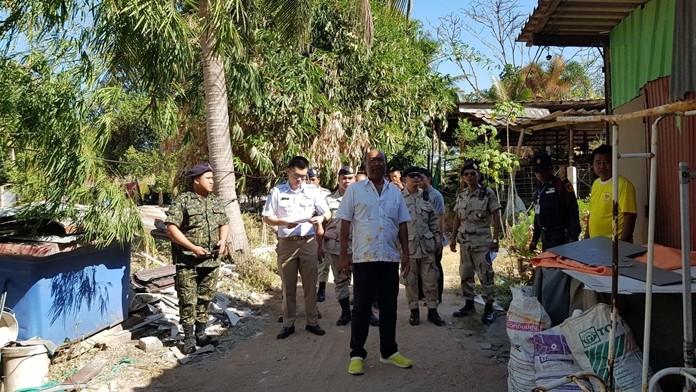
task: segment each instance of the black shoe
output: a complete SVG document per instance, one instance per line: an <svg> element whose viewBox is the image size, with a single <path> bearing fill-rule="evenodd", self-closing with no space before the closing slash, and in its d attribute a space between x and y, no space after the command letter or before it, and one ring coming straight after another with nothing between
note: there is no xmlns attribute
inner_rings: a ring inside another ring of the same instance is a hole
<svg viewBox="0 0 696 392"><path fill-rule="evenodd" d="M476 312L473 300L467 300L465 306L459 310L453 313L453 317L464 317L472 315L474 315Z"/></svg>
<svg viewBox="0 0 696 392"><path fill-rule="evenodd" d="M336 325L340 326L345 325L347 325L351 320L351 313L349 312L342 312L340 317L339 318L336 322Z"/></svg>
<svg viewBox="0 0 696 392"><path fill-rule="evenodd" d="M494 312L492 303L487 303L485 306L483 315L482 316L482 323L486 325L490 325L491 324L495 321L496 317Z"/></svg>
<svg viewBox="0 0 696 392"><path fill-rule="evenodd" d="M313 326L307 325L304 329L314 334L321 336L325 334L325 330L323 330L318 324Z"/></svg>
<svg viewBox="0 0 696 392"><path fill-rule="evenodd" d="M412 309L411 312L409 319L409 324L412 325L419 325L420 321L420 317L418 309Z"/></svg>
<svg viewBox="0 0 696 392"><path fill-rule="evenodd" d="M484 312L484 313L482 317L482 323L486 325L490 325L491 324L495 321L496 317L494 313L492 312Z"/></svg>
<svg viewBox="0 0 696 392"><path fill-rule="evenodd" d="M431 322L437 326L442 326L446 324L444 320L441 319L441 318L435 309L429 309L427 319Z"/></svg>
<svg viewBox="0 0 696 392"><path fill-rule="evenodd" d="M281 331L277 336L277 339L284 339L286 338L295 332L295 329L294 324L293 326L287 327L283 327Z"/></svg>
<svg viewBox="0 0 696 392"><path fill-rule="evenodd" d="M326 283L324 282L320 282L319 284L319 288L317 292L317 302L324 302L326 298L325 291Z"/></svg>
<svg viewBox="0 0 696 392"><path fill-rule="evenodd" d="M195 352L196 348L196 340L194 330L194 325L183 325L184 334L184 338L183 345L181 352L185 355L191 354L191 353Z"/></svg>
<svg viewBox="0 0 696 392"><path fill-rule="evenodd" d="M280 315L277 320L277 322L282 323L283 323L284 319L283 321L283 315Z"/></svg>
<svg viewBox="0 0 696 392"><path fill-rule="evenodd" d="M373 313L370 316L369 322L371 326L378 326L380 325L380 321L378 317Z"/></svg>
<svg viewBox="0 0 696 392"><path fill-rule="evenodd" d="M196 344L202 347L208 345L212 345L216 347L219 343L218 340L210 336L205 333L206 323L196 323L195 328L195 334Z"/></svg>

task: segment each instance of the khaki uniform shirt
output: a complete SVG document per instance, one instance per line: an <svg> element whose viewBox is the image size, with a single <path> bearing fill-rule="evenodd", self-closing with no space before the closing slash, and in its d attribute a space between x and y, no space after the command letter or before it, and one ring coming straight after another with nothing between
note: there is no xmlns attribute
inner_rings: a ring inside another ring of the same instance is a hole
<svg viewBox="0 0 696 392"><path fill-rule="evenodd" d="M219 228L229 223L222 201L215 194L209 194L206 198L194 192L185 192L177 197L168 210L165 223L175 224L190 242L211 251L219 240ZM180 266L213 267L219 266L219 260L211 258L207 259L197 258L178 244L172 242L172 258L175 265Z"/></svg>
<svg viewBox="0 0 696 392"><path fill-rule="evenodd" d="M423 199L423 191L419 190L411 194L407 188L403 188L402 193L412 220L407 223L408 230L409 256L415 258L424 258L435 255L436 238L440 238L442 234L440 233L437 216L433 206L430 202Z"/></svg>
<svg viewBox="0 0 696 392"><path fill-rule="evenodd" d="M326 221L323 243L323 248L326 253L336 255L340 255L340 246L339 242L340 238L340 229L342 220L336 217L336 213L340 204L342 197L337 189L335 192L329 195L325 198L331 213L331 218ZM352 255L352 229L349 233L348 253Z"/></svg>
<svg viewBox="0 0 696 392"><path fill-rule="evenodd" d="M491 229L493 222L493 213L502 208L494 192L489 188L481 186L471 193L468 188L459 193L454 209L460 220L457 236L458 243L467 243L475 249L483 250L489 247L492 242L492 236Z"/></svg>

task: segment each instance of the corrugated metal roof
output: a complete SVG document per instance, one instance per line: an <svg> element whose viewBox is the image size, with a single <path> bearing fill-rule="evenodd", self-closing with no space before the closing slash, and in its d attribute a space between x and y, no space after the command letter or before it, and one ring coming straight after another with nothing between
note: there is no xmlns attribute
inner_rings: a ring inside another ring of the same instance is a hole
<svg viewBox="0 0 696 392"><path fill-rule="evenodd" d="M528 46L536 45L549 46L578 46L582 47L601 46L607 46L609 41L609 31L618 24L631 12L638 7L648 2L649 0L540 0L517 39L520 42L526 42Z"/></svg>

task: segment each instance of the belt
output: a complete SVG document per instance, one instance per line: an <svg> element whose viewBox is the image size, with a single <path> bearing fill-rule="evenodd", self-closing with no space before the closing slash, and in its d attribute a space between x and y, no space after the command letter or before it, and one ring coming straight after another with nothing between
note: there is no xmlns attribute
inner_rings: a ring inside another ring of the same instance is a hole
<svg viewBox="0 0 696 392"><path fill-rule="evenodd" d="M314 237L314 235L307 235L305 236L294 236L284 237L280 237L278 238L284 240L297 241L301 241L309 239Z"/></svg>

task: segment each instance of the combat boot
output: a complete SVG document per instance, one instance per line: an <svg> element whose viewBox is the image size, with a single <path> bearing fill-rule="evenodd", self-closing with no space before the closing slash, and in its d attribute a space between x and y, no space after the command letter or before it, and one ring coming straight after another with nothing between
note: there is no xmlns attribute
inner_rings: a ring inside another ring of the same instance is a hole
<svg viewBox="0 0 696 392"><path fill-rule="evenodd" d="M482 316L482 323L488 325L492 324L495 321L496 317L493 308L493 304L491 303L486 303L485 305L484 312Z"/></svg>
<svg viewBox="0 0 696 392"><path fill-rule="evenodd" d="M419 309L411 309L411 314L409 318L409 324L412 325L418 325L420 322L420 316Z"/></svg>
<svg viewBox="0 0 696 392"><path fill-rule="evenodd" d="M194 333L194 325L183 325L184 337L182 353L186 355L193 353L196 349L196 339Z"/></svg>
<svg viewBox="0 0 696 392"><path fill-rule="evenodd" d="M344 298L339 300L339 303L341 307L341 314L339 318L336 323L336 325L340 325L339 326L348 324L351 320L351 312L348 298Z"/></svg>
<svg viewBox="0 0 696 392"><path fill-rule="evenodd" d="M197 344L202 347L203 346L210 345L217 346L219 342L218 340L210 336L205 333L206 325L205 323L196 323L195 328L195 339Z"/></svg>
<svg viewBox="0 0 696 392"><path fill-rule="evenodd" d="M319 287L317 293L317 302L324 302L326 298L325 292L326 286L326 282L319 282Z"/></svg>
<svg viewBox="0 0 696 392"><path fill-rule="evenodd" d="M445 325L445 321L441 319L437 311L437 309L428 309L428 311L427 320L431 322L437 326L441 326Z"/></svg>
<svg viewBox="0 0 696 392"><path fill-rule="evenodd" d="M457 311L453 313L453 317L464 317L472 315L474 315L476 312L473 300L466 300L466 303L464 307Z"/></svg>

